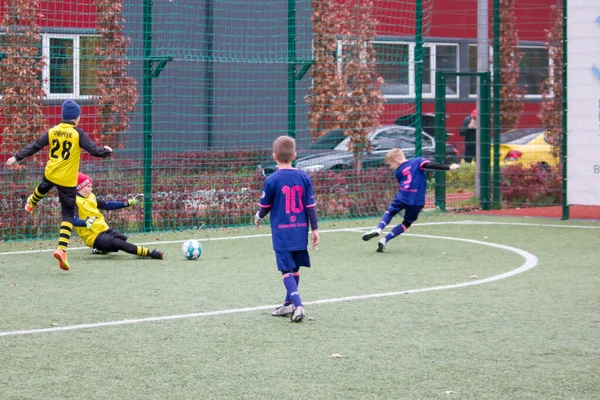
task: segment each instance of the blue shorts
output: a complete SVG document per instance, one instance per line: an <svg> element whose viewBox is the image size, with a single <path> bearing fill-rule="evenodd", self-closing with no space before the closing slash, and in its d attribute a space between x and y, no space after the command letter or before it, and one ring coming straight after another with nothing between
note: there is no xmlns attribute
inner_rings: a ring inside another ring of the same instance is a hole
<svg viewBox="0 0 600 400"><path fill-rule="evenodd" d="M414 206L408 205L395 199L387 210L391 213L395 215L396 214L404 209L405 210L404 219L411 223L415 222L418 218L419 214L423 208L423 206Z"/></svg>
<svg viewBox="0 0 600 400"><path fill-rule="evenodd" d="M307 250L297 250L295 251L275 251L277 266L279 271L283 272L290 272L296 270L302 266L307 267L311 267L310 262L309 254Z"/></svg>

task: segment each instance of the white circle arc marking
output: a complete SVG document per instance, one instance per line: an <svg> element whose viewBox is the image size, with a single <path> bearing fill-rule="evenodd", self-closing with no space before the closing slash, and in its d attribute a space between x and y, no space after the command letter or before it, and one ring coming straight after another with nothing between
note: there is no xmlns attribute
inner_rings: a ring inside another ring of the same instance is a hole
<svg viewBox="0 0 600 400"><path fill-rule="evenodd" d="M303 303L307 305L312 305L351 301L394 296L459 288L478 285L504 279L524 272L535 267L538 263L538 258L529 252L510 246L470 239L416 234L404 234L408 236L413 236L434 239L451 240L483 245L506 250L513 252L525 258L525 263L513 270L486 278L466 282L416 289L411 289L392 292L370 294L318 300ZM0 332L0 337L7 336L14 336L76 330L143 323L204 317L265 310L274 308L278 305L265 305L261 306L185 314L134 319L73 325L69 326L22 330Z"/></svg>
<svg viewBox="0 0 600 400"><path fill-rule="evenodd" d="M441 236L437 236L417 234L402 234L405 236L413 236L418 237L459 241L483 245L511 251L525 258L525 263L513 270L486 278L466 282L416 289L411 289L393 292L364 295L353 296L341 298L318 300L305 303L308 304L321 304L345 301L385 297L426 292L460 288L482 284L504 279L522 273L535 267L538 263L538 258L534 255L524 250L510 246L476 240Z"/></svg>

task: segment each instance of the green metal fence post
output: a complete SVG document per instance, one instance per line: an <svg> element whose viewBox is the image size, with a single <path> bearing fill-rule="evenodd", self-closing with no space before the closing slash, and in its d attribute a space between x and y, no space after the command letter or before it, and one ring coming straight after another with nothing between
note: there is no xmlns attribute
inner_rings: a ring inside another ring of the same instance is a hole
<svg viewBox="0 0 600 400"><path fill-rule="evenodd" d="M493 5L493 56L494 60L493 64L493 141L494 145L493 164L493 209L501 209L500 174L500 139L501 125L500 121L501 89L500 40L500 0L494 0Z"/></svg>
<svg viewBox="0 0 600 400"><path fill-rule="evenodd" d="M143 162L144 174L143 184L144 188L144 231L151 231L153 223L152 218L152 191L153 155L152 105L153 101L152 92L152 79L158 77L160 73L164 68L167 62L171 61L172 57L153 57L152 54L152 0L143 0L143 94L142 98L143 104L143 112L144 148L143 152L144 156ZM158 63L154 70L154 62Z"/></svg>
<svg viewBox="0 0 600 400"><path fill-rule="evenodd" d="M491 210L490 172L491 168L490 161L490 151L491 147L490 132L490 105L491 101L490 80L490 72L480 72L480 92L481 96L480 103L481 107L480 114L481 116L480 127L480 200L481 206L483 210Z"/></svg>
<svg viewBox="0 0 600 400"><path fill-rule="evenodd" d="M214 144L214 83L214 39L214 20L213 16L214 12L214 5L213 0L206 0L204 13L205 23L204 33L206 38L204 42L204 50L206 54L205 68L206 72L205 99L207 105L206 110L207 148L213 148Z"/></svg>
<svg viewBox="0 0 600 400"><path fill-rule="evenodd" d="M153 135L152 130L152 70L153 66L152 53L152 0L144 0L143 5L143 104L144 154L143 163L144 171L143 175L144 189L144 231L148 231L152 230L152 140Z"/></svg>
<svg viewBox="0 0 600 400"><path fill-rule="evenodd" d="M415 113L416 117L415 124L415 155L418 157L422 156L422 85L423 63L424 52L423 51L423 25L422 27L423 17L422 0L416 0L415 9L415 82Z"/></svg>
<svg viewBox="0 0 600 400"><path fill-rule="evenodd" d="M562 160L561 160L563 169L562 184L562 214L561 219L565 220L569 219L569 208L567 196L568 183L567 174L567 147L568 143L567 136L567 74L567 64L568 60L567 53L567 0L563 0L563 7L562 30L563 38L562 43L563 57L562 72L563 76L562 85L563 92L562 105L562 141L561 145L562 149Z"/></svg>
<svg viewBox="0 0 600 400"><path fill-rule="evenodd" d="M440 71L436 72L435 113L435 161L442 163L445 159L446 135L446 74ZM446 211L446 175L445 171L437 171L435 175L435 194L434 194L436 206L439 207L442 211Z"/></svg>
<svg viewBox="0 0 600 400"><path fill-rule="evenodd" d="M296 57L296 0L288 0L288 47L287 52L288 74L288 136L295 138L296 136L296 71L295 71L297 62Z"/></svg>

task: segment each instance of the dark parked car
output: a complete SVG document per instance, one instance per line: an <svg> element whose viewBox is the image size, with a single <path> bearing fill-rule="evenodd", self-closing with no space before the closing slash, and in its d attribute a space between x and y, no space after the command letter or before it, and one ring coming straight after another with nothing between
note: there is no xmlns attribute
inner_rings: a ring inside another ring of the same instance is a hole
<svg viewBox="0 0 600 400"><path fill-rule="evenodd" d="M430 113L424 113L421 117L422 128L424 132L428 133L429 135L434 136L435 134L435 115ZM417 120L417 114L412 114L404 115L397 118L394 122L397 125L404 126L408 126L415 127Z"/></svg>
<svg viewBox="0 0 600 400"><path fill-rule="evenodd" d="M432 136L435 136L435 113L422 113L421 118L422 130ZM410 126L415 127L417 120L417 114L409 114L398 117L394 122L396 125L405 126ZM451 136L455 134L447 132L447 136Z"/></svg>
<svg viewBox="0 0 600 400"><path fill-rule="evenodd" d="M411 127L392 125L376 128L369 133L369 137L372 147L372 152L364 154L363 163L363 168L377 168L385 166L384 159L389 149L398 148L403 150L407 158L415 157L415 129ZM354 168L354 156L349 150L350 138L344 138L332 151L312 150L308 149L303 153L299 152L296 162L296 167L306 172L337 170L349 169ZM435 139L423 131L422 150L423 157L433 160L435 155ZM458 150L452 144L446 144L446 163L459 162L460 158ZM263 175L269 175L277 170L277 166L274 161L262 163L259 167Z"/></svg>
<svg viewBox="0 0 600 400"><path fill-rule="evenodd" d="M343 130L339 129L332 129L326 133L309 144L306 150L308 151L317 150L332 150L340 143L346 138Z"/></svg>

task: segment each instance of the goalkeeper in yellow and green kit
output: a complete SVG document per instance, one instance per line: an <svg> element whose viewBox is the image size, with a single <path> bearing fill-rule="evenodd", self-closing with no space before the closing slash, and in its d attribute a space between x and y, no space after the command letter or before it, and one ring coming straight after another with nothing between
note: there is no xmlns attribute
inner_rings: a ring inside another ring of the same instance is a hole
<svg viewBox="0 0 600 400"><path fill-rule="evenodd" d="M164 253L158 250L150 250L144 247L132 244L127 242L127 236L116 230L109 227L103 215L99 210L116 210L137 204L142 196L141 194L131 199L124 201L105 201L97 199L92 192L92 179L87 175L80 172L78 175L77 186L77 196L76 200L77 206L76 216L74 220L75 229L86 245L92 248L92 253L97 254L103 254L113 252L124 251L130 254L157 259L163 259Z"/></svg>
<svg viewBox="0 0 600 400"><path fill-rule="evenodd" d="M25 207L25 211L32 212L34 208L47 194L53 187L57 187L62 214L58 246L53 255L58 260L60 268L68 271L70 268L66 253L73 227L73 221L76 204L76 189L77 175L79 171L81 149L85 150L93 156L104 158L112 155L112 149L108 146L101 147L94 144L86 133L79 126L81 110L79 106L74 100L66 100L62 106L62 122L15 154L6 161L6 165L10 166L19 161L38 152L45 147L49 146L47 163L42 181L34 190L33 194L28 197Z"/></svg>

